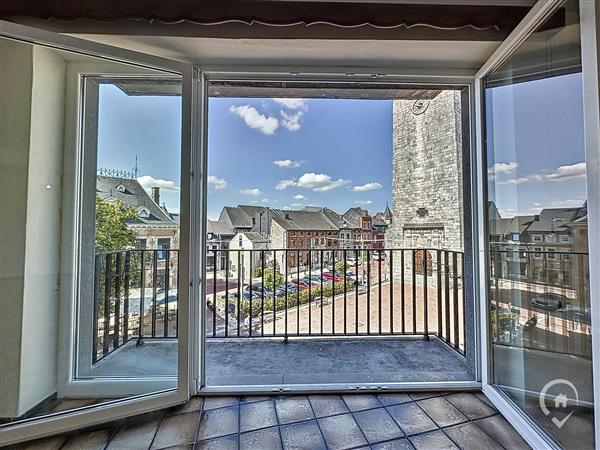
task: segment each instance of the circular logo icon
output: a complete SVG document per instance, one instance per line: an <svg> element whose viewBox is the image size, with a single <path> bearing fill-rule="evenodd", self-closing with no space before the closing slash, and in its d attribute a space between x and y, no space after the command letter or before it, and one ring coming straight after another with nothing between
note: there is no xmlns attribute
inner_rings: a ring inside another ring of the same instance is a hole
<svg viewBox="0 0 600 450"><path fill-rule="evenodd" d="M563 379L554 379L545 384L539 395L539 404L544 415L548 416L552 414L547 405L547 397L551 398L554 409L560 408L564 410L568 407L569 396L563 391L566 386L573 396L574 401L578 403L578 392L575 386L570 381ZM572 415L574 411L570 411L561 421L556 417L552 417L552 423L560 429ZM557 395L551 395L547 393L553 386L561 386Z"/></svg>
<svg viewBox="0 0 600 450"><path fill-rule="evenodd" d="M412 113L415 115L420 115L422 114L428 109L430 101L428 100L418 100L413 103L412 108Z"/></svg>

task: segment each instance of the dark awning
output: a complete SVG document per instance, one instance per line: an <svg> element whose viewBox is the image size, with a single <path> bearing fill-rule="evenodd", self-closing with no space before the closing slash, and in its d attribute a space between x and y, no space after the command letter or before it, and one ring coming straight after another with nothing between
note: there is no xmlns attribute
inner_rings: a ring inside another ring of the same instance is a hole
<svg viewBox="0 0 600 450"><path fill-rule="evenodd" d="M123 1L72 0L1 0L0 5L0 17L10 20L44 22L47 28L65 32L212 37L247 38L410 39L502 40L529 10L528 6L507 6L406 4L367 2L363 3L336 1L329 2L311 1L251 0L130 0Z"/></svg>

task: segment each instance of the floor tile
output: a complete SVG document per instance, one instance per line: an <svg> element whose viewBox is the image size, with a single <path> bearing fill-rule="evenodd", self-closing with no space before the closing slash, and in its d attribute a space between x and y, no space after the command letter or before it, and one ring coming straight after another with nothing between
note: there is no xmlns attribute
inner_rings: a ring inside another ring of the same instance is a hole
<svg viewBox="0 0 600 450"><path fill-rule="evenodd" d="M205 411L201 414L200 423L198 430L197 440L203 440L235 433L238 433L238 406L227 407Z"/></svg>
<svg viewBox="0 0 600 450"><path fill-rule="evenodd" d="M378 400L382 403L383 406L389 406L397 404L406 403L412 401L409 395L404 393L391 393L387 394L378 394L377 396Z"/></svg>
<svg viewBox="0 0 600 450"><path fill-rule="evenodd" d="M65 442L66 437L61 435L62 436L58 436L40 439L28 442L12 447L15 450L59 450Z"/></svg>
<svg viewBox="0 0 600 450"><path fill-rule="evenodd" d="M417 403L430 417L440 427L455 425L469 420L456 408L443 397L437 397L419 401Z"/></svg>
<svg viewBox="0 0 600 450"><path fill-rule="evenodd" d="M126 450L149 449L157 431L159 422L158 419L152 421L120 429L113 437L106 448L109 450Z"/></svg>
<svg viewBox="0 0 600 450"><path fill-rule="evenodd" d="M73 450L79 450L84 448L87 450L100 450L104 449L110 438L113 430L97 430L99 431L85 432L80 434L76 434L69 439L67 441L60 449Z"/></svg>
<svg viewBox="0 0 600 450"><path fill-rule="evenodd" d="M407 403L391 406L386 408L389 413L400 427L405 434L410 435L424 432L436 429L437 427L433 421L418 407L416 403Z"/></svg>
<svg viewBox="0 0 600 450"><path fill-rule="evenodd" d="M471 420L475 420L495 414L495 410L490 407L475 396L473 393L464 392L462 393L456 393L443 397L459 410L467 417Z"/></svg>
<svg viewBox="0 0 600 450"><path fill-rule="evenodd" d="M411 444L406 438L401 438L403 439L399 439L378 444L371 447L372 450L412 450L415 448Z"/></svg>
<svg viewBox="0 0 600 450"><path fill-rule="evenodd" d="M332 416L318 419L319 426L323 434L328 447L334 450L346 449L368 444L357 424L351 414L344 414L342 415Z"/></svg>
<svg viewBox="0 0 600 450"><path fill-rule="evenodd" d="M283 426L281 426L280 431L284 449L287 450L315 450L326 449L326 446L316 421L312 420L305 422L301 422Z"/></svg>
<svg viewBox="0 0 600 450"><path fill-rule="evenodd" d="M476 392L474 395L480 400L493 409L497 412L499 412L498 411L492 403L487 397L483 392Z"/></svg>
<svg viewBox="0 0 600 450"><path fill-rule="evenodd" d="M414 400L421 400L429 398L441 396L442 395L446 392L430 391L428 392L421 392L409 393L409 396Z"/></svg>
<svg viewBox="0 0 600 450"><path fill-rule="evenodd" d="M204 400L204 410L220 408L237 404L239 402L239 398L230 396L221 396L215 397L207 396Z"/></svg>
<svg viewBox="0 0 600 450"><path fill-rule="evenodd" d="M332 395L311 395L308 397L312 406L316 418L346 413L349 411L345 403L340 396Z"/></svg>
<svg viewBox="0 0 600 450"><path fill-rule="evenodd" d="M238 434L233 435L225 436L204 441L197 442L194 447L194 450L238 450Z"/></svg>
<svg viewBox="0 0 600 450"><path fill-rule="evenodd" d="M167 410L166 415L174 415L183 413L199 411L203 410L204 401L204 397L192 397L189 401L182 405L176 406Z"/></svg>
<svg viewBox="0 0 600 450"><path fill-rule="evenodd" d="M384 408L373 409L354 413L354 417L359 426L369 443L375 443L402 437L403 433L395 422Z"/></svg>
<svg viewBox="0 0 600 450"><path fill-rule="evenodd" d="M342 397L350 410L351 411L359 411L368 409L377 408L382 406L375 396L370 394L352 394L350 395L343 395Z"/></svg>
<svg viewBox="0 0 600 450"><path fill-rule="evenodd" d="M199 413L194 412L163 418L159 425L152 446L153 449L159 449L179 445L185 445L194 442L200 416Z"/></svg>
<svg viewBox="0 0 600 450"><path fill-rule="evenodd" d="M268 428L240 434L240 450L281 450L282 448L281 441L277 427L271 427L273 428Z"/></svg>
<svg viewBox="0 0 600 450"><path fill-rule="evenodd" d="M240 432L252 431L253 430L275 426L278 424L274 403L271 399L266 401L256 402L241 404L240 407Z"/></svg>
<svg viewBox="0 0 600 450"><path fill-rule="evenodd" d="M498 414L494 416L475 421L474 423L504 447L512 450L529 449L530 447L521 436L504 417Z"/></svg>
<svg viewBox="0 0 600 450"><path fill-rule="evenodd" d="M265 396L259 395L261 396L246 396L240 397L240 403L248 403L262 401L268 400L272 400L274 398L270 396Z"/></svg>
<svg viewBox="0 0 600 450"><path fill-rule="evenodd" d="M479 450L483 449L490 450L501 450L504 448L474 424L475 423L470 422L445 429L446 434L463 450Z"/></svg>
<svg viewBox="0 0 600 450"><path fill-rule="evenodd" d="M441 430L436 431L411 437L410 439L416 450L460 450Z"/></svg>
<svg viewBox="0 0 600 450"><path fill-rule="evenodd" d="M310 404L307 397L303 396L292 396L288 397L276 397L275 402L277 416L281 425L304 420L313 419L314 415Z"/></svg>

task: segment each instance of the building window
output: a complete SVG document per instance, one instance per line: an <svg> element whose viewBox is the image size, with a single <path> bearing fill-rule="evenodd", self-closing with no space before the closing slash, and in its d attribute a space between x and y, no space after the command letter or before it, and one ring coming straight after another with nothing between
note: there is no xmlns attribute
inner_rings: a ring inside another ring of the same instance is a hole
<svg viewBox="0 0 600 450"><path fill-rule="evenodd" d="M542 254L543 248L541 247L534 247L533 250L534 250L534 254L533 255L534 259L540 259L542 258Z"/></svg>
<svg viewBox="0 0 600 450"><path fill-rule="evenodd" d="M135 248L141 250L142 250L146 249L147 243L147 239L145 238L141 238L136 240Z"/></svg>
<svg viewBox="0 0 600 450"><path fill-rule="evenodd" d="M514 241L519 241L520 239L520 237L518 233L513 233L511 236L511 240Z"/></svg>
<svg viewBox="0 0 600 450"><path fill-rule="evenodd" d="M549 234L545 235L545 242L550 243L555 243L556 241L556 235L554 234Z"/></svg>
<svg viewBox="0 0 600 450"><path fill-rule="evenodd" d="M540 235L532 235L532 240L535 242L542 242L542 236Z"/></svg>
<svg viewBox="0 0 600 450"><path fill-rule="evenodd" d="M241 234L239 237L238 244L239 248L242 248L243 246L243 237Z"/></svg>
<svg viewBox="0 0 600 450"><path fill-rule="evenodd" d="M160 250L166 250L170 249L170 238L158 238L157 241L157 249ZM158 259L164 259L167 257L167 253L163 251L159 251L158 254Z"/></svg>
<svg viewBox="0 0 600 450"><path fill-rule="evenodd" d="M562 243L570 243L571 241L571 236L569 235L560 235L559 238L559 242Z"/></svg>
<svg viewBox="0 0 600 450"><path fill-rule="evenodd" d="M547 255L547 259L551 260L555 260L556 259L555 250L556 249L550 248L546 248Z"/></svg>

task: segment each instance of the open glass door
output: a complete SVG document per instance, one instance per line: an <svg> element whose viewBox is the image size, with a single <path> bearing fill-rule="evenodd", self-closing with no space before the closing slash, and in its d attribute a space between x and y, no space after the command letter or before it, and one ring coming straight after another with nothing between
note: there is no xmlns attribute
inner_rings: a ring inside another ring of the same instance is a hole
<svg viewBox="0 0 600 450"><path fill-rule="evenodd" d="M594 278L591 263L597 242L588 229L588 205L597 201L596 194L589 190L589 179L597 174L585 137L585 109L579 5L575 0L556 5L537 4L537 20L505 57L482 77L482 175L487 182L483 183L486 251L485 319L487 323L486 346L483 350L488 362L484 389L534 446L573 448L594 448L594 398L592 336L592 299L590 281ZM590 215L590 227L598 226Z"/></svg>
<svg viewBox="0 0 600 450"><path fill-rule="evenodd" d="M190 267L190 191L192 70L189 65L99 45L0 21L1 191L1 246L2 312L0 319L2 334L0 408L2 443L125 416L182 402L189 397L188 343Z"/></svg>

